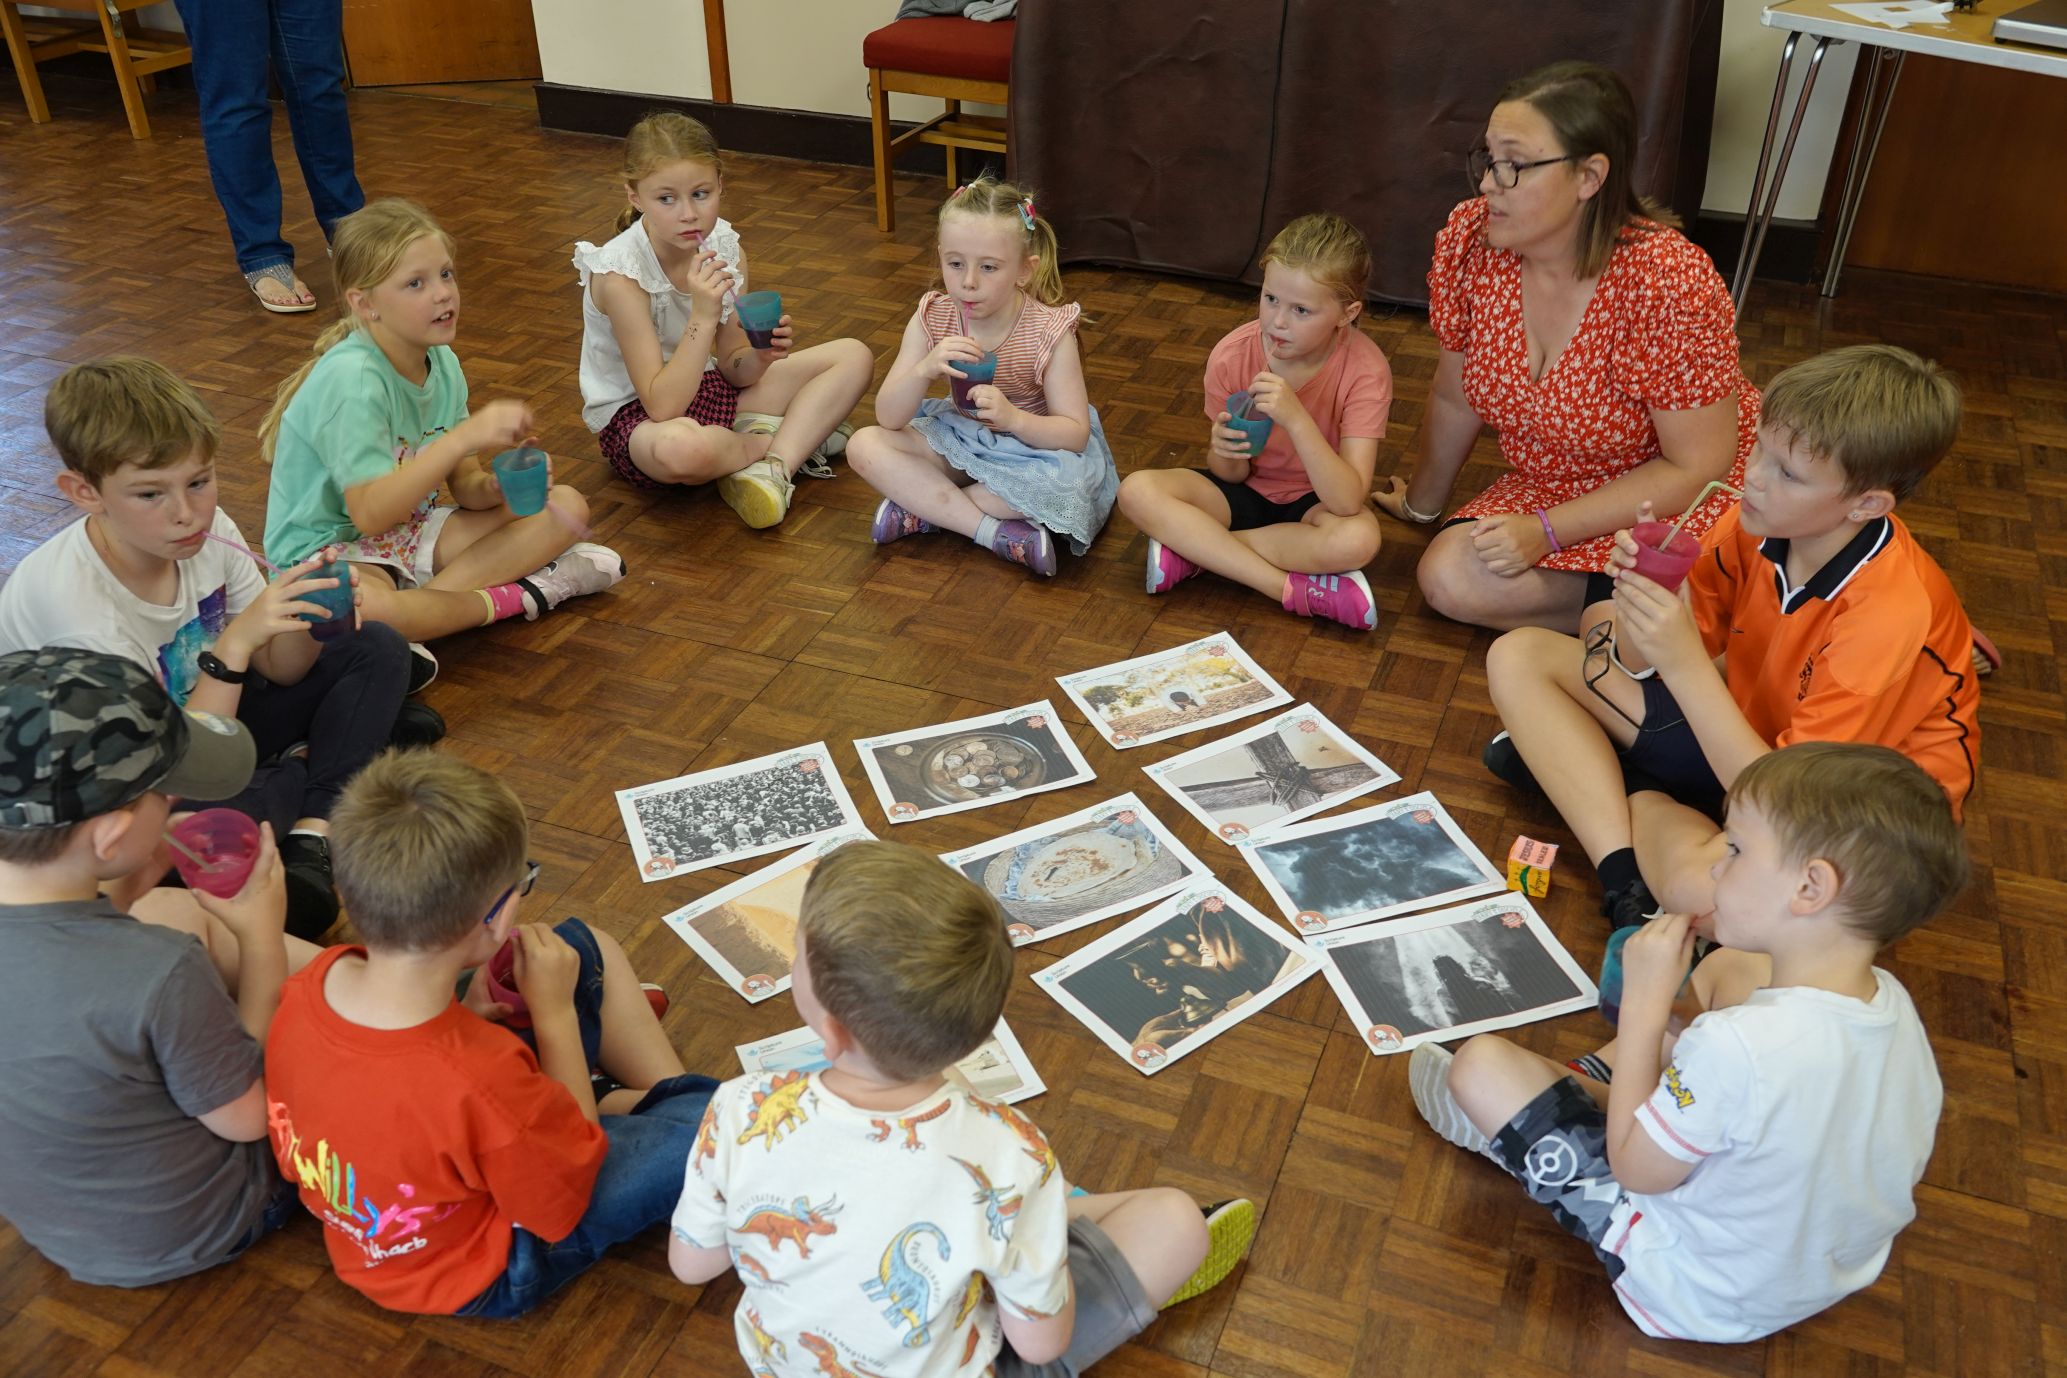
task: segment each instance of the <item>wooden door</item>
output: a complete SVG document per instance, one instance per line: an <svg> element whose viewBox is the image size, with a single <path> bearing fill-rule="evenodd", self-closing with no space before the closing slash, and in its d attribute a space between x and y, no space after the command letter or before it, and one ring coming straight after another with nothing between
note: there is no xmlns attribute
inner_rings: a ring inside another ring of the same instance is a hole
<svg viewBox="0 0 2067 1378"><path fill-rule="evenodd" d="M343 0L344 45L353 85L370 86L531 79L542 75L530 0Z"/></svg>

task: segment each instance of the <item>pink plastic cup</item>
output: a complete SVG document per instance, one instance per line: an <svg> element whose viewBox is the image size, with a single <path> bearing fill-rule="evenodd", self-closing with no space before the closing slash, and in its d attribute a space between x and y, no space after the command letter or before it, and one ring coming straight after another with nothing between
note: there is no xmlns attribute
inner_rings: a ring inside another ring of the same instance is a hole
<svg viewBox="0 0 2067 1378"><path fill-rule="evenodd" d="M516 1027L525 1027L529 1025L527 1002L516 988L513 972L516 952L516 939L514 933L479 971L478 978L484 981L488 992L492 999L509 1007L512 1014L503 1022Z"/></svg>
<svg viewBox="0 0 2067 1378"><path fill-rule="evenodd" d="M1671 530L1670 523L1655 520L1639 523L1630 531L1638 546L1635 571L1669 591L1676 591L1684 581L1699 557L1701 549L1699 540L1683 529L1673 536L1668 549L1657 548Z"/></svg>
<svg viewBox="0 0 2067 1378"><path fill-rule="evenodd" d="M169 829L174 839L200 860L200 865L175 849L174 864L188 887L222 899L236 895L243 887L255 864L261 839L258 825L246 815L223 807L194 813Z"/></svg>

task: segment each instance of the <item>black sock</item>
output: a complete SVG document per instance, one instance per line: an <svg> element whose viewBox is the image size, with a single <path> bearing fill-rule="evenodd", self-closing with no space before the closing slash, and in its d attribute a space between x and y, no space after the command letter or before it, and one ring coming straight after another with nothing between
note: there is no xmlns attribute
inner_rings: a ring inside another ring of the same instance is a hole
<svg viewBox="0 0 2067 1378"><path fill-rule="evenodd" d="M1596 869L1605 895L1625 894L1633 884L1641 883L1641 874L1633 847L1624 847L1609 854L1598 863Z"/></svg>

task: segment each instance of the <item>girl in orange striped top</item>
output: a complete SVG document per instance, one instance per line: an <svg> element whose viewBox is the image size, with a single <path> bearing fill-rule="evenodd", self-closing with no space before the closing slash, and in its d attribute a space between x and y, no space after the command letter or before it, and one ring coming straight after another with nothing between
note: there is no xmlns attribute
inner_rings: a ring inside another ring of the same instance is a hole
<svg viewBox="0 0 2067 1378"><path fill-rule="evenodd" d="M1081 307L1064 302L1053 231L1024 189L985 178L957 189L940 211L938 243L944 290L925 294L904 332L900 353L876 397L877 424L853 435L847 453L850 467L883 495L871 531L879 545L935 528L959 532L1003 558L1051 577L1056 567L1053 535L1066 536L1075 555L1085 553L1111 511L1119 486L1113 458L1088 398L1075 333ZM926 397L937 379L950 383L951 398Z"/></svg>

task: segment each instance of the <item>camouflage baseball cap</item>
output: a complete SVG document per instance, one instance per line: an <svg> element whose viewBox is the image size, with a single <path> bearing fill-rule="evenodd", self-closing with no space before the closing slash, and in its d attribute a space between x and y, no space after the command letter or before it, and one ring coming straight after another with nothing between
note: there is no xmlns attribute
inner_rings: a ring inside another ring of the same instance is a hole
<svg viewBox="0 0 2067 1378"><path fill-rule="evenodd" d="M183 711L142 665L114 655L65 647L0 655L0 829L39 829L73 824L119 809L151 791L200 800L222 799L240 792L249 781L255 762L255 744L243 725L209 714Z"/></svg>

